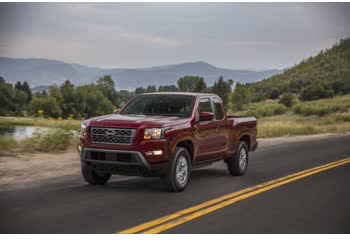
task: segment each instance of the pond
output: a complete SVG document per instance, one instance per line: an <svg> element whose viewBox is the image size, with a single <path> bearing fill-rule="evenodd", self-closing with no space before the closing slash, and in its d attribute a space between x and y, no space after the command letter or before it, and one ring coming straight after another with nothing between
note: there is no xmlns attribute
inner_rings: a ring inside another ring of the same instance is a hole
<svg viewBox="0 0 350 240"><path fill-rule="evenodd" d="M16 140L20 140L31 137L36 133L43 133L47 132L48 128L44 127L28 126L0 126L0 136L7 136L12 137Z"/></svg>

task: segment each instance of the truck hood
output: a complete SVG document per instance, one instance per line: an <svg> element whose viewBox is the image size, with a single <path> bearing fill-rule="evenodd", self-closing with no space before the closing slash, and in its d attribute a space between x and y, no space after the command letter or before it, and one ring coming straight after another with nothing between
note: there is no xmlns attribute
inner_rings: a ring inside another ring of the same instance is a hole
<svg viewBox="0 0 350 240"><path fill-rule="evenodd" d="M177 125L184 124L190 120L188 119L171 116L156 116L134 115L127 115L113 114L109 115L93 118L89 120L89 126L102 127L114 127L137 128L161 127L169 127Z"/></svg>

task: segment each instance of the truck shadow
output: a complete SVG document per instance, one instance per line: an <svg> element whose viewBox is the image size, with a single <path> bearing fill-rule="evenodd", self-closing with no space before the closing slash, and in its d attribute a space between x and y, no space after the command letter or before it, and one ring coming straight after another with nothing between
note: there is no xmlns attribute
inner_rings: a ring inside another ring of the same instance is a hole
<svg viewBox="0 0 350 240"><path fill-rule="evenodd" d="M162 192L166 193L168 192L162 181L159 177L126 177L119 179L111 179L107 184L103 186L87 185L82 186L82 188L98 190L105 191L117 191L119 190L123 192L140 192L138 193L147 192ZM192 171L191 179L188 187L192 186L201 185L209 183L213 184L213 181L227 180L227 178L233 178L229 174L227 170L221 169L197 169Z"/></svg>

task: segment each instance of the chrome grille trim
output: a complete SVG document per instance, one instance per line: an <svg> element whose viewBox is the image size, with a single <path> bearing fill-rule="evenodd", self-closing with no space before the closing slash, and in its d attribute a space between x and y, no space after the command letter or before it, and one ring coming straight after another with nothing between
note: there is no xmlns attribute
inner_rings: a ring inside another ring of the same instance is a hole
<svg viewBox="0 0 350 240"><path fill-rule="evenodd" d="M91 128L91 142L97 144L105 144L126 145L131 145L133 140L136 135L136 129L113 128L92 127Z"/></svg>

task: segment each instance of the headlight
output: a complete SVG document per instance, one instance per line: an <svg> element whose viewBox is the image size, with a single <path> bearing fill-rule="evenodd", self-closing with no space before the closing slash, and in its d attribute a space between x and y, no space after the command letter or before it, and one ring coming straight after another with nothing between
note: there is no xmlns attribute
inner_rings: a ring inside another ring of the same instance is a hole
<svg viewBox="0 0 350 240"><path fill-rule="evenodd" d="M86 137L87 133L86 131L87 129L87 125L84 123L81 124L80 135L82 137Z"/></svg>
<svg viewBox="0 0 350 240"><path fill-rule="evenodd" d="M162 129L160 128L149 128L144 130L144 140L148 140L161 139L162 137Z"/></svg>

